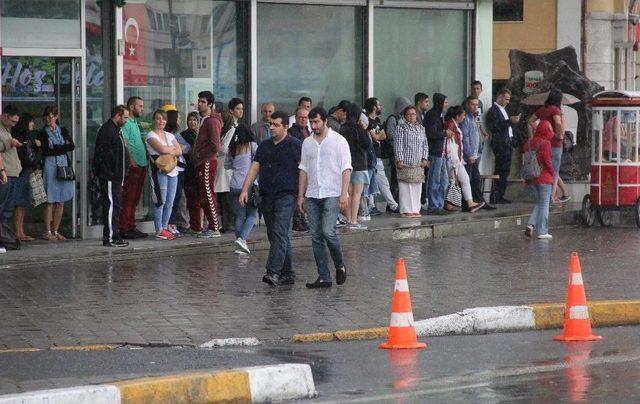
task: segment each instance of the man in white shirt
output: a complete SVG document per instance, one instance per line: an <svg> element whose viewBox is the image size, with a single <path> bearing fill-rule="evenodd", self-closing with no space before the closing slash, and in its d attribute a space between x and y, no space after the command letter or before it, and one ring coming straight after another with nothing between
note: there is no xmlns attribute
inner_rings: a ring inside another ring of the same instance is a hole
<svg viewBox="0 0 640 404"><path fill-rule="evenodd" d="M299 187L297 204L300 211L307 211L312 237L312 246L319 276L315 282L305 284L309 288L327 288L332 286L331 274L328 267L328 259L325 246L329 249L336 271L336 282L339 286L346 281L346 272L340 242L336 233L336 223L339 211L346 208L348 201L348 188L352 168L349 147L345 138L327 126L327 113L322 107L316 107L309 112L309 120L314 134L303 141L302 148L299 178Z"/></svg>
<svg viewBox="0 0 640 404"><path fill-rule="evenodd" d="M298 102L297 107L302 107L306 109L308 111L310 111L312 107L312 98L308 97L305 96L300 98ZM289 122L288 126L289 128L293 126L296 122L296 115L294 114L289 117ZM310 124L307 125L309 132L311 132L311 128Z"/></svg>

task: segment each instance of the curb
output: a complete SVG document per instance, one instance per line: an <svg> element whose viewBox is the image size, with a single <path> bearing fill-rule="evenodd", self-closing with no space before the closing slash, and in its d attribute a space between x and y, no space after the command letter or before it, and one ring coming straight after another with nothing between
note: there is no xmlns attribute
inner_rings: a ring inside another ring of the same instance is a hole
<svg viewBox="0 0 640 404"><path fill-rule="evenodd" d="M262 403L309 398L315 397L316 393L310 366L306 364L282 364L278 365L242 368L223 371L190 373L165 376L140 378L102 385L97 385L38 391L0 396L0 404L42 404L46 403L93 404L125 404L167 402L211 403L224 402L243 402Z"/></svg>
<svg viewBox="0 0 640 404"><path fill-rule="evenodd" d="M503 306L472 308L448 315L436 317L415 322L416 335L423 337L428 336L466 335L551 329L563 328L565 303L544 303L525 306ZM632 325L640 325L640 300L607 300L588 303L591 322L593 327ZM295 334L290 341L294 343L337 341L372 339L382 339L388 336L388 327L369 328L309 334Z"/></svg>

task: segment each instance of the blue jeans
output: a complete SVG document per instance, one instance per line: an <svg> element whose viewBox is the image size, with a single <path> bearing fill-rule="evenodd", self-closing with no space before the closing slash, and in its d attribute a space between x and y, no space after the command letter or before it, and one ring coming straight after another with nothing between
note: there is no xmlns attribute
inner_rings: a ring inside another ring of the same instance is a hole
<svg viewBox="0 0 640 404"><path fill-rule="evenodd" d="M443 210L445 196L449 183L446 163L444 157L436 157L430 156L431 163L429 168L428 189L429 210Z"/></svg>
<svg viewBox="0 0 640 404"><path fill-rule="evenodd" d="M311 234L313 251L320 280L331 281L331 274L328 267L328 260L325 245L329 249L334 265L336 269L342 268L344 264L343 256L340 243L336 233L336 224L338 217L339 210L338 203L339 197L325 198L324 199L306 198L305 207L308 215Z"/></svg>
<svg viewBox="0 0 640 404"><path fill-rule="evenodd" d="M166 229L168 225L172 210L177 187L178 181L178 176L170 177L168 175L158 172L157 176L161 199L163 203L160 206L154 205L154 224L156 232L162 229Z"/></svg>
<svg viewBox="0 0 640 404"><path fill-rule="evenodd" d="M558 177L561 164L563 150L562 146L558 148L551 148L551 155L552 165L554 169L554 179Z"/></svg>
<svg viewBox="0 0 640 404"><path fill-rule="evenodd" d="M549 211L550 197L552 189L552 184L533 184L528 187L530 187L536 205L535 206L530 217L528 224L535 227L539 235L548 234L548 225Z"/></svg>
<svg viewBox="0 0 640 404"><path fill-rule="evenodd" d="M284 275L293 275L292 262L292 254L289 233L294 212L296 208L296 196L292 194L287 194L283 195L262 195L262 200L260 206L267 229L267 233L270 244L269 254L266 266L266 270L268 274Z"/></svg>
<svg viewBox="0 0 640 404"><path fill-rule="evenodd" d="M19 185L19 181L18 177L7 177L7 184L0 184L0 221L5 222L9 222L13 216L15 205L17 188Z"/></svg>
<svg viewBox="0 0 640 404"><path fill-rule="evenodd" d="M235 214L235 232L236 238L241 238L246 240L258 219L258 209L249 203L245 204L244 208L239 202L240 189L231 188L230 191Z"/></svg>

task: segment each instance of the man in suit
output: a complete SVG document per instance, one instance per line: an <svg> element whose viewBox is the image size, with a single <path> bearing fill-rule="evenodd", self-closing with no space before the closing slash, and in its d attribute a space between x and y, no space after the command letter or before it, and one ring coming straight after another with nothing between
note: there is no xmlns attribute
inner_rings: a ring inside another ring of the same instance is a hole
<svg viewBox="0 0 640 404"><path fill-rule="evenodd" d="M492 107L488 110L486 117L486 126L490 134L490 143L495 156L495 174L499 176L491 203L510 203L510 201L504 198L507 185L507 177L509 176L511 160L513 131L513 127L519 123L520 119L520 115L509 116L505 108L509 104L511 97L511 91L505 88L499 91L495 102Z"/></svg>

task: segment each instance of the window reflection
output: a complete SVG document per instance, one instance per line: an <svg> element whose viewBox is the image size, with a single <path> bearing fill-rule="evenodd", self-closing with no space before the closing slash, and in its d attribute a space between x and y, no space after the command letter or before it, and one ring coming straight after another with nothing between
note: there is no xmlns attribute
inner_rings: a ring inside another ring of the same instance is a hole
<svg viewBox="0 0 640 404"><path fill-rule="evenodd" d="M622 111L622 133L626 134L621 139L620 149L621 151L621 161L626 162L632 162L637 161L637 141L636 137L637 125L637 111Z"/></svg>
<svg viewBox="0 0 640 404"><path fill-rule="evenodd" d="M593 134L592 155L595 162L600 162L601 160L600 144L600 140L603 124L602 115L600 111L596 111L593 115Z"/></svg>
<svg viewBox="0 0 640 404"><path fill-rule="evenodd" d="M327 109L344 99L362 103L363 83L363 7L294 5L288 4L258 4L257 44L258 48L258 102L274 101L277 109L293 112L300 96L308 96L312 98L314 105L322 105Z"/></svg>
<svg viewBox="0 0 640 404"><path fill-rule="evenodd" d="M626 131L622 125L617 111L613 110L614 111L603 111L603 118L604 125L603 130L603 162L618 162L618 138L626 139Z"/></svg>

